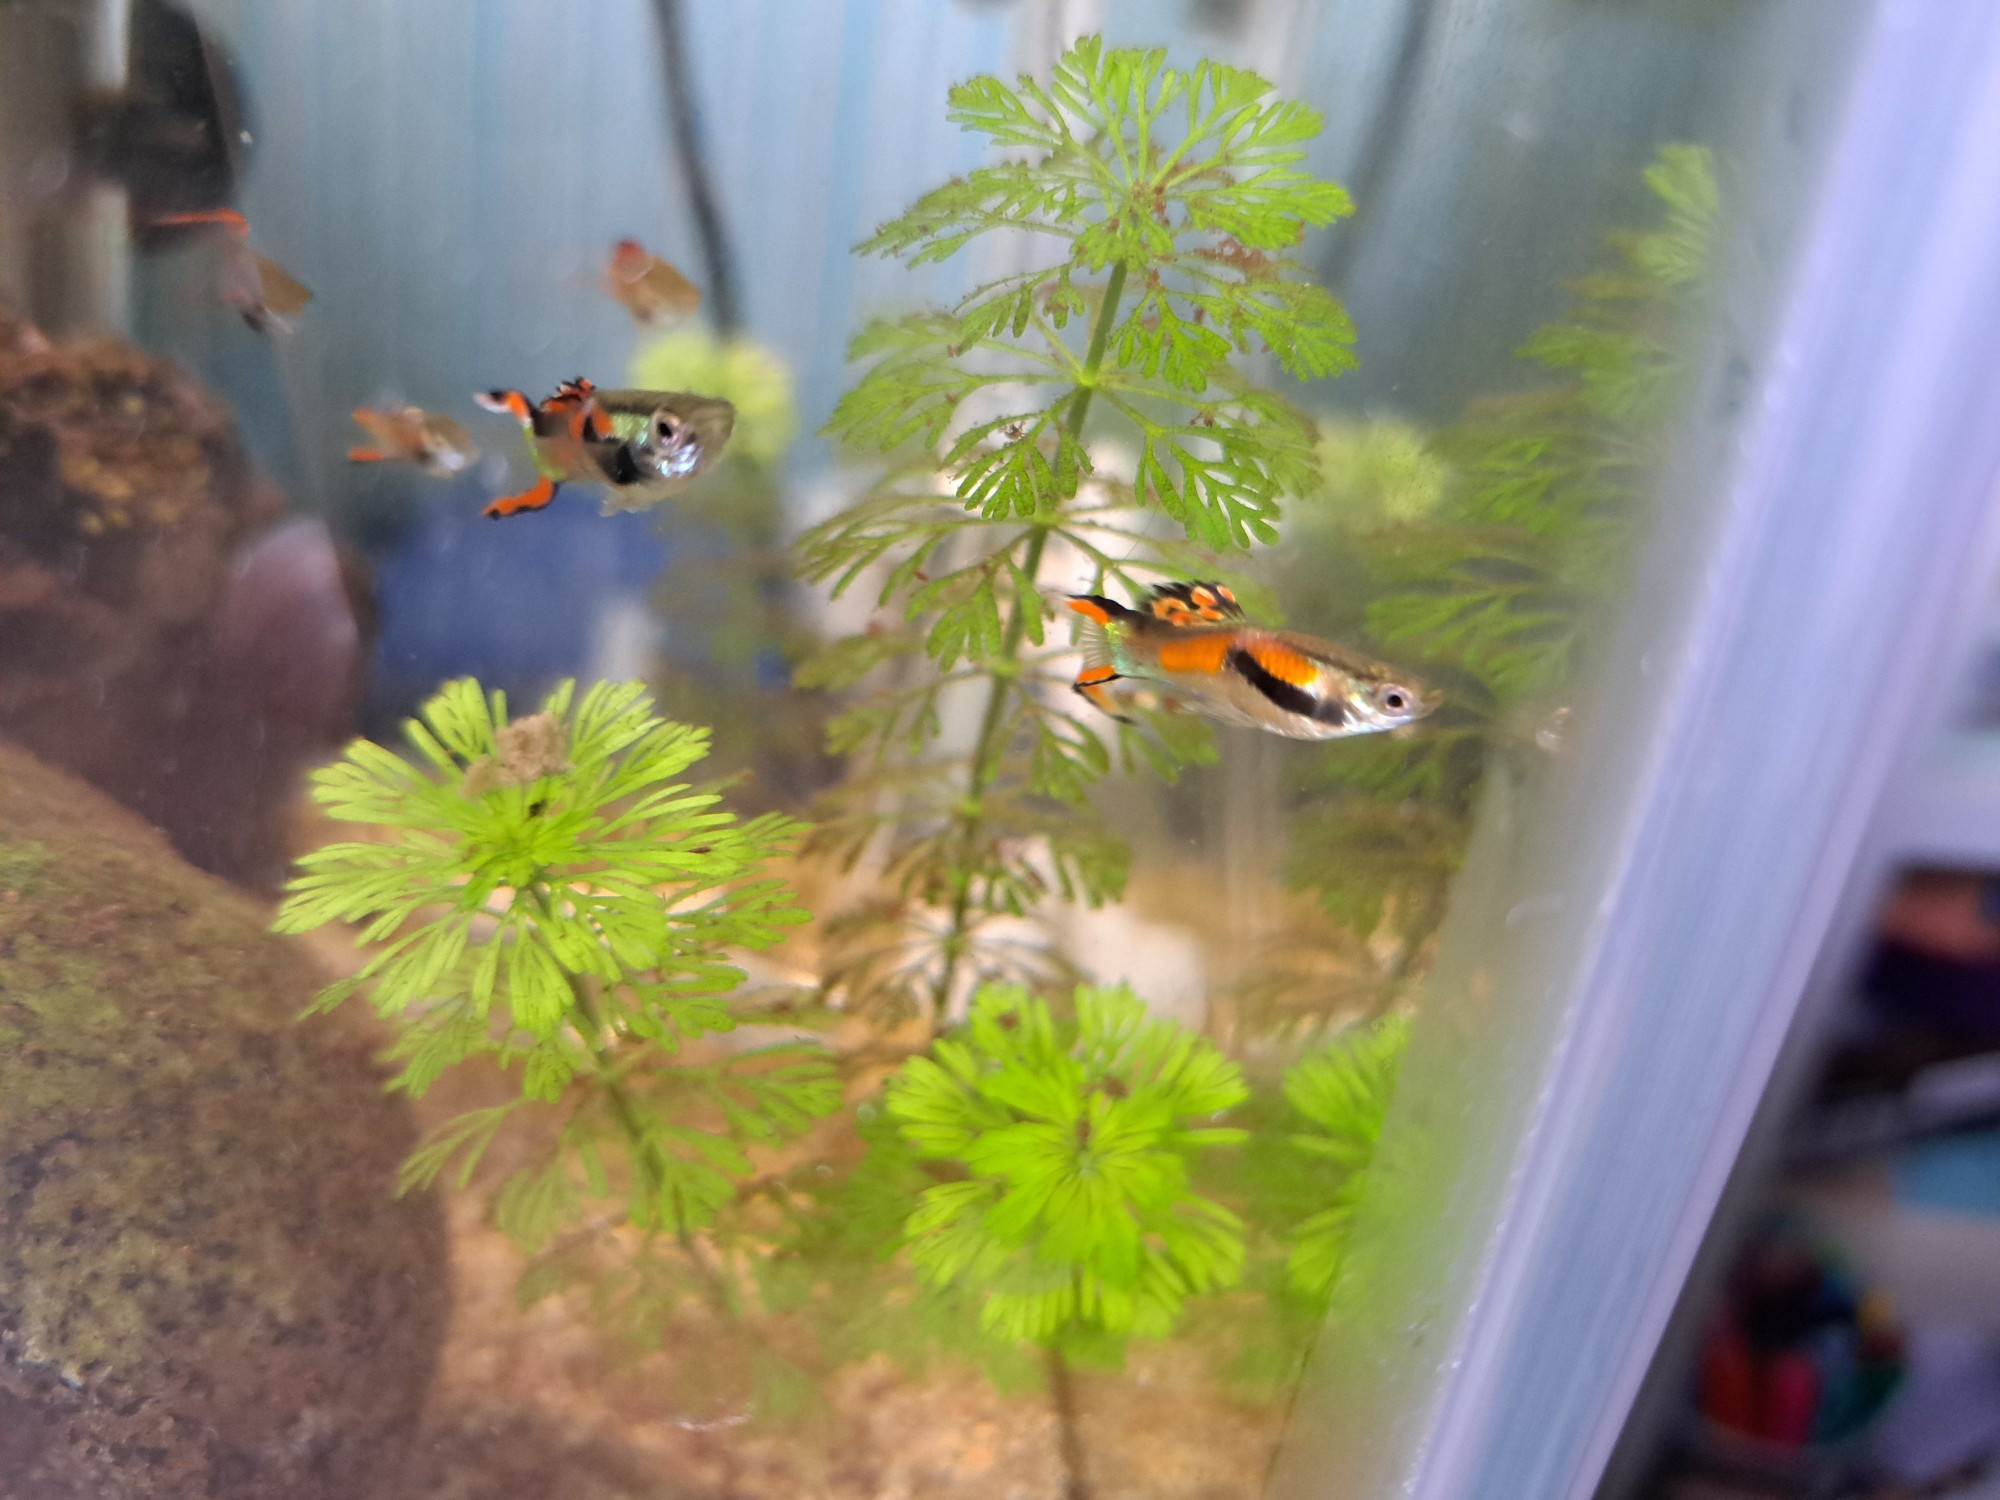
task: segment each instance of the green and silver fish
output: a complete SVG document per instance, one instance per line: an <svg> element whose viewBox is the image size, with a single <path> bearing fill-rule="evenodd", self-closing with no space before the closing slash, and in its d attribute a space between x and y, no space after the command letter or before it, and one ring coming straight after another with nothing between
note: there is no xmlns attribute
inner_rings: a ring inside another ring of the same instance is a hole
<svg viewBox="0 0 2000 1500"><path fill-rule="evenodd" d="M727 400L678 392L599 389L581 377L563 383L548 400L536 404L518 390L495 390L474 398L486 409L515 417L522 427L540 478L528 490L493 501L484 514L496 518L546 507L563 483L596 483L606 486L605 513L646 508L682 492L712 466L726 447L734 426L735 409Z"/></svg>

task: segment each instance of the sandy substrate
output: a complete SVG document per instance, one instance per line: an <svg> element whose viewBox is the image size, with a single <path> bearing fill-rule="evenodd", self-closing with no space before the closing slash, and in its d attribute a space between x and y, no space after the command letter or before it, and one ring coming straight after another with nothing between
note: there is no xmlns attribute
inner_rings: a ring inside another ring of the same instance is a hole
<svg viewBox="0 0 2000 1500"><path fill-rule="evenodd" d="M632 1353L594 1323L580 1296L550 1299L522 1312L513 1293L523 1261L504 1236L484 1223L476 1197L462 1194L449 1206L455 1303L411 1500L484 1500L536 1492L609 1500L613 1497L713 1497L717 1500L906 1500L1042 1500L1063 1494L1055 1424L1045 1393L1001 1394L976 1370L936 1366L912 1379L884 1354L839 1371L823 1388L824 1408L805 1420L783 1424L757 1421L731 1396L694 1410L677 1400L686 1361L711 1357L701 1347L726 1329L693 1330L652 1353ZM1076 1383L1091 1492L1099 1500L1233 1500L1261 1492L1281 1413L1232 1403L1218 1392L1199 1353L1181 1346L1138 1346L1121 1374L1078 1372Z"/></svg>

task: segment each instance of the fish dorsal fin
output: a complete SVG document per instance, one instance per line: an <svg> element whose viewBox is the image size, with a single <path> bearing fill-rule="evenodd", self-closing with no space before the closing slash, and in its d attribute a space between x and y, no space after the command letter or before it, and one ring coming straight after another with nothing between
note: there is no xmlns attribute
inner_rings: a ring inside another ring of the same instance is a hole
<svg viewBox="0 0 2000 1500"><path fill-rule="evenodd" d="M1243 619L1244 613L1233 591L1223 584L1212 582L1173 582L1154 585L1143 604L1144 612L1171 625L1190 627L1230 622Z"/></svg>

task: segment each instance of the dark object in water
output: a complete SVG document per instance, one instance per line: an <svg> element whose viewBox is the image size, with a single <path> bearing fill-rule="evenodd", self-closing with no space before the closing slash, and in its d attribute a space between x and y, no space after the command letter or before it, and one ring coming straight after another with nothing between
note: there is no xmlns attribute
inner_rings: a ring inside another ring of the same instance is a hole
<svg viewBox="0 0 2000 1500"><path fill-rule="evenodd" d="M80 160L90 172L117 181L126 189L134 232L142 248L158 235L147 226L160 214L220 209L235 200L251 135L234 69L224 48L191 14L165 0L134 0L131 11L127 85L123 93L101 93L85 98L77 129Z"/></svg>

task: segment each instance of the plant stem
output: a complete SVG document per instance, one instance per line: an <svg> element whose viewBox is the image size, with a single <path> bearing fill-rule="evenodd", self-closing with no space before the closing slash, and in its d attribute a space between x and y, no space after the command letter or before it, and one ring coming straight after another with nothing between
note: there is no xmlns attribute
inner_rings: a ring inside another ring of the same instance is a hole
<svg viewBox="0 0 2000 1500"><path fill-rule="evenodd" d="M597 1005L583 977L564 969L564 977L583 1025L575 1028L596 1065L604 1095L625 1139L630 1155L645 1184L648 1199L657 1205L663 1188L663 1176L640 1122L638 1109L621 1083L613 1079L611 1053ZM733 1314L732 1298L721 1274L702 1257L691 1235L683 1223L676 1231L678 1243L697 1273L714 1311L726 1317ZM544 919L553 922L553 906L547 892L538 886L530 888L535 902Z"/></svg>
<svg viewBox="0 0 2000 1500"><path fill-rule="evenodd" d="M1079 436L1090 405L1111 328L1115 320L1127 274L1127 264L1121 260L1113 266L1090 338L1076 396L1065 425L1071 438Z"/></svg>
<svg viewBox="0 0 2000 1500"><path fill-rule="evenodd" d="M1051 1346L1046 1351L1049 1388L1057 1423L1058 1448L1063 1468L1063 1500L1089 1500L1090 1495L1072 1377L1066 1360L1058 1348Z"/></svg>
<svg viewBox="0 0 2000 1500"><path fill-rule="evenodd" d="M963 854L953 878L954 889L949 924L943 946L943 966L932 996L932 1031L940 1031L944 1025L972 914L973 856L984 819L979 804L993 779L1006 738L1002 732L1006 705L1028 624L1028 606L1017 602L1004 635L998 671L994 672L971 759L960 825ZM1122 261L1113 265L1088 342L1086 357L1063 427L1072 440L1081 434L1127 277L1127 265ZM1039 519L1035 522L1020 566L1029 580L1036 579L1049 532L1049 524Z"/></svg>

